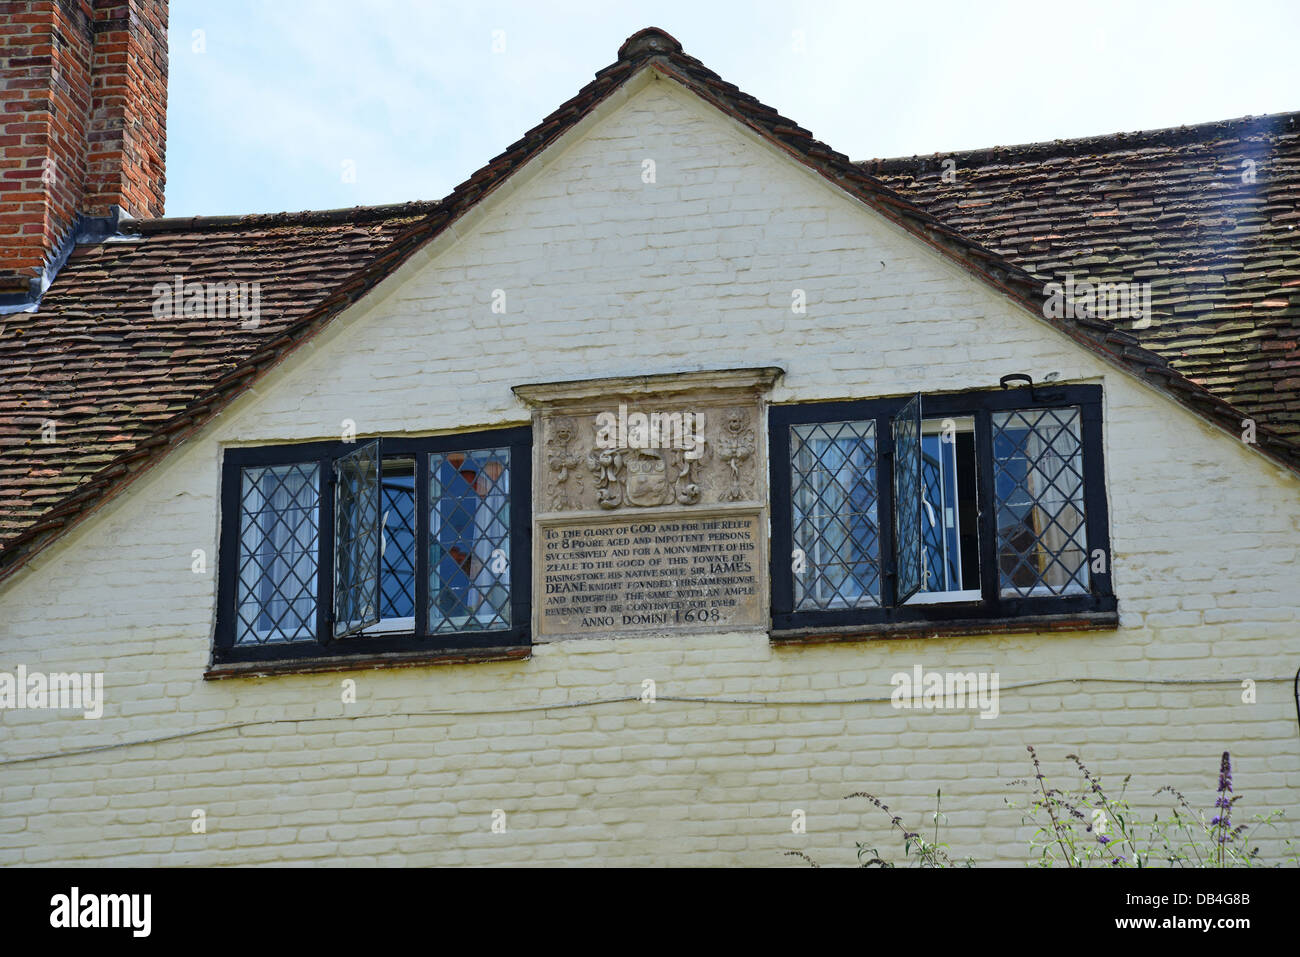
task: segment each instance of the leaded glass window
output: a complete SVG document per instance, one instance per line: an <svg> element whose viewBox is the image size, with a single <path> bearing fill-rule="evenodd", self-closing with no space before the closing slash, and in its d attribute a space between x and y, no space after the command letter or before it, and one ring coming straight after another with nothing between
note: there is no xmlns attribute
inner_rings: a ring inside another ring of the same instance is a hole
<svg viewBox="0 0 1300 957"><path fill-rule="evenodd" d="M409 459L385 459L382 469L381 490L381 526L380 617L384 621L413 619L416 596L415 548L416 534L416 506L414 460Z"/></svg>
<svg viewBox="0 0 1300 957"><path fill-rule="evenodd" d="M241 471L238 562L236 644L245 646L316 639L319 524L319 467L314 463L246 468Z"/></svg>
<svg viewBox="0 0 1300 957"><path fill-rule="evenodd" d="M259 661L283 663L338 656L512 648L529 643L529 594L515 594L514 582L529 580L529 474L512 477L512 464L530 462L531 428L518 427L452 436L402 436L225 450L222 468L222 519L214 666Z"/></svg>
<svg viewBox="0 0 1300 957"><path fill-rule="evenodd" d="M346 637L379 621L379 563L381 542L380 467L380 443L373 440L335 462L334 594L335 598L334 637Z"/></svg>
<svg viewBox="0 0 1300 957"><path fill-rule="evenodd" d="M1002 595L1079 594L1089 590L1084 500L1084 479L1080 411L1078 407L1052 409L1000 412L993 415L993 441L999 583Z"/></svg>
<svg viewBox="0 0 1300 957"><path fill-rule="evenodd" d="M894 418L891 425L894 445L894 528L897 602L902 603L923 587L923 572L922 507L924 503L921 444L921 401L918 395L913 397Z"/></svg>
<svg viewBox="0 0 1300 957"><path fill-rule="evenodd" d="M845 421L792 426L791 431L792 526L795 608L802 609L855 608L880 604L880 544L877 517L877 455L875 421Z"/></svg>
<svg viewBox="0 0 1300 957"><path fill-rule="evenodd" d="M987 634L1001 618L1033 622L1027 627L1114 627L1119 621L1111 577L1103 460L1101 387L1091 384L1057 384L1013 389L1003 388L771 406L768 413L771 472L772 628L784 638L846 639L856 633L927 635L949 629Z"/></svg>
<svg viewBox="0 0 1300 957"><path fill-rule="evenodd" d="M510 448L494 448L460 452L437 453L430 455L430 533L429 550L430 592L428 628L430 634L464 631L489 631L511 627L510 509Z"/></svg>

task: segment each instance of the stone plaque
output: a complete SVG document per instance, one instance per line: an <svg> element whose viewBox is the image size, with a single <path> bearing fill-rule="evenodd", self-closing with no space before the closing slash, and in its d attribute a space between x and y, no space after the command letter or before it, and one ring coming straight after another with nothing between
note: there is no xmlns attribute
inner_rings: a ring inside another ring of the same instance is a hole
<svg viewBox="0 0 1300 957"><path fill-rule="evenodd" d="M534 426L533 500L534 528L533 635L539 640L655 632L688 632L765 627L768 620L766 395L782 370L763 368L688 373L515 386L514 392L532 407Z"/></svg>
<svg viewBox="0 0 1300 957"><path fill-rule="evenodd" d="M765 619L762 604L766 571L760 515L737 511L644 520L636 516L623 516L618 520L541 527L540 589L535 594L540 604L540 633L546 635L598 636L616 632L717 629L761 626Z"/></svg>

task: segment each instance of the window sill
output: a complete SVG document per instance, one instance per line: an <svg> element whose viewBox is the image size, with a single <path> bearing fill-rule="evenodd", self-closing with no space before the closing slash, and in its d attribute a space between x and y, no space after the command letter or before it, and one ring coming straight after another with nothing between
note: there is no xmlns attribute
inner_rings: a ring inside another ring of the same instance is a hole
<svg viewBox="0 0 1300 957"><path fill-rule="evenodd" d="M283 674L303 674L382 669L499 661L525 660L531 657L531 645L475 649L453 649L437 651L401 652L294 659L218 663L210 666L203 676L205 680L246 677L259 677Z"/></svg>
<svg viewBox="0 0 1300 957"><path fill-rule="evenodd" d="M825 628L814 627L771 631L769 637L774 646L850 642L886 639L937 638L943 637L1102 630L1116 630L1119 625L1118 611L1081 614L1043 615L991 620L954 620L946 622L913 622L883 623Z"/></svg>

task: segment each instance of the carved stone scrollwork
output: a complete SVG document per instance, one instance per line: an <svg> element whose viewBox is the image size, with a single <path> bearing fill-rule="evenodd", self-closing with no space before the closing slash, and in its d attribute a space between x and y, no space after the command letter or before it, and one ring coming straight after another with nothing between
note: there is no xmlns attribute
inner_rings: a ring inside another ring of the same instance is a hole
<svg viewBox="0 0 1300 957"><path fill-rule="evenodd" d="M588 467L596 476L595 488L598 506L605 509L616 509L623 503L623 497L620 477L624 466L622 453L617 450L598 450L588 455L587 460Z"/></svg>
<svg viewBox="0 0 1300 957"><path fill-rule="evenodd" d="M672 408L662 411L641 410L624 404L613 404L625 418L655 421L656 427L648 431L612 426L613 411L579 416L564 415L548 420L545 465L548 481L547 509L554 511L656 507L670 505L691 506L706 502L738 502L758 499L754 481L757 414L756 408ZM584 487L579 472L592 476L588 492Z"/></svg>
<svg viewBox="0 0 1300 957"><path fill-rule="evenodd" d="M569 449L575 435L574 421L568 417L560 417L553 420L546 444L546 465L549 475L548 489L549 509L557 511L575 508L582 495L582 479L573 472L581 463L581 457ZM572 498L568 483L571 478L575 481Z"/></svg>
<svg viewBox="0 0 1300 957"><path fill-rule="evenodd" d="M728 467L728 485L719 495L720 501L729 502L741 501L753 496L751 480L744 480L746 463L752 460L756 451L756 441L754 429L748 427L748 417L745 409L734 408L726 410L721 433L713 442L718 458Z"/></svg>
<svg viewBox="0 0 1300 957"><path fill-rule="evenodd" d="M694 372L520 386L515 391L532 406L542 444L535 463L539 514L624 511L677 507L693 510L718 505L765 502L766 451L762 435L763 397L781 370L764 369Z"/></svg>
<svg viewBox="0 0 1300 957"><path fill-rule="evenodd" d="M702 489L695 474L698 463L702 460L688 457L686 453L680 450L674 450L671 454L676 476L674 483L676 503L680 505L695 505L701 500Z"/></svg>

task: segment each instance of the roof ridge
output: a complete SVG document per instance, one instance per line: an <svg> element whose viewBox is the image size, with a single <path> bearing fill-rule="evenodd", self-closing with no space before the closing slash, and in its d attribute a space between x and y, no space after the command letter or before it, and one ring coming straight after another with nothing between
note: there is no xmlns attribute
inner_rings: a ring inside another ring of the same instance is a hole
<svg viewBox="0 0 1300 957"><path fill-rule="evenodd" d="M429 215L441 207L443 200L430 200L366 206L358 206L324 210L308 210L293 212L157 218L124 220L120 225L120 231L129 234L137 233L143 235L182 231L246 228L253 226L269 226L336 225L349 222L364 223L390 219Z"/></svg>
<svg viewBox="0 0 1300 957"><path fill-rule="evenodd" d="M1249 127L1251 133L1269 133L1300 132L1300 110L1255 116L1251 115L1196 124L1126 132L1119 132L1010 145L1003 145L893 157L867 159L854 161L855 165L873 172L900 172L945 159L957 159L982 162L997 159L1031 160L1051 156L1067 156L1096 151L1100 144L1114 144L1114 150L1141 148L1151 146L1174 146L1209 140L1211 134L1240 136L1243 127Z"/></svg>

